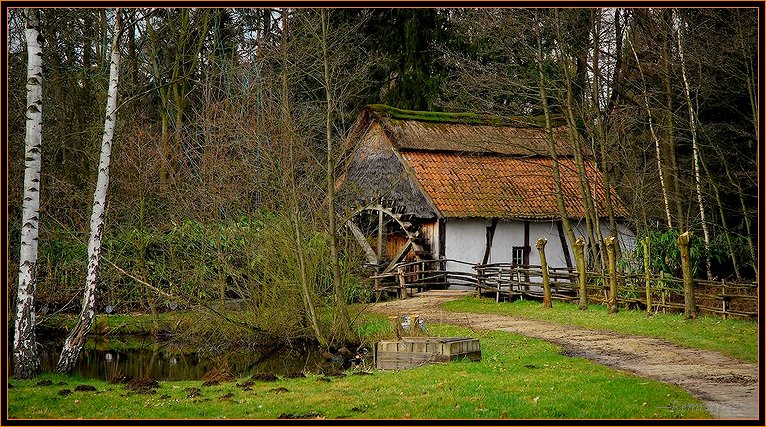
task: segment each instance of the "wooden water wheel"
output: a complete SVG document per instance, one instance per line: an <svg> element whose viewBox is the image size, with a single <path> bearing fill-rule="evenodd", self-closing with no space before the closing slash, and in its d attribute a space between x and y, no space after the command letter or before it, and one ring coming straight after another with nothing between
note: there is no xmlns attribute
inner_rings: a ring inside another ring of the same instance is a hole
<svg viewBox="0 0 766 427"><path fill-rule="evenodd" d="M378 203L359 208L352 213L346 225L350 230L365 252L368 263L378 266L380 272L389 272L399 262L407 256L414 256L414 260L420 261L433 259L429 241L421 236L421 225L415 221L412 215L405 213L406 209L392 201L383 200ZM395 255L388 256L386 248L396 247Z"/></svg>

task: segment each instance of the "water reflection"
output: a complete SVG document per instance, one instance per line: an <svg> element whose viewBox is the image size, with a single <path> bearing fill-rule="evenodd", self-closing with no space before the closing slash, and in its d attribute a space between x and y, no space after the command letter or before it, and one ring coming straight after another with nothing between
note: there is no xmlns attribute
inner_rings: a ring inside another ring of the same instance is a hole
<svg viewBox="0 0 766 427"><path fill-rule="evenodd" d="M86 378L97 378L107 380L120 375L129 375L135 377L146 377L158 380L198 380L208 371L225 367L235 375L250 375L257 372L270 372L280 375L306 370L315 371L323 360L320 353L315 350L284 349L268 356L252 351L238 351L232 354L203 357L194 351L183 351L154 340L150 337L109 338L90 339L84 347L73 372ZM58 343L42 343L39 349L39 354L43 370L49 372L54 370L61 350L61 339Z"/></svg>

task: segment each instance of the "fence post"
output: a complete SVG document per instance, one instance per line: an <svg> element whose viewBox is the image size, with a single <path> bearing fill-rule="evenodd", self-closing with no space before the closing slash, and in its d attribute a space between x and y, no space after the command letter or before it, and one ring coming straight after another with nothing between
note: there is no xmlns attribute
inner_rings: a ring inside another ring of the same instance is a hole
<svg viewBox="0 0 766 427"><path fill-rule="evenodd" d="M651 315L651 291L650 287L651 283L650 264L650 240L648 236L643 239L644 259L644 273L645 277L646 297L646 310L648 315Z"/></svg>
<svg viewBox="0 0 766 427"><path fill-rule="evenodd" d="M665 284L664 275L664 271L659 271L660 280L661 298L661 302L663 313L666 313L666 295L667 289Z"/></svg>
<svg viewBox="0 0 766 427"><path fill-rule="evenodd" d="M727 320L727 302L726 287L726 283L724 278L722 285L722 300L723 318Z"/></svg>
<svg viewBox="0 0 766 427"><path fill-rule="evenodd" d="M480 264L475 264L473 268L476 271L477 277L475 293L475 297L480 297L481 293L480 289L483 284L483 272L481 268L479 268Z"/></svg>
<svg viewBox="0 0 766 427"><path fill-rule="evenodd" d="M614 246L615 240L615 236L609 236L605 240L608 255L609 269L610 274L609 281L609 287L608 310L610 314L616 313L618 312L617 301L617 278L615 254L615 250Z"/></svg>
<svg viewBox="0 0 766 427"><path fill-rule="evenodd" d="M543 285L544 294L543 299L543 308L552 308L550 282L547 262L545 254L545 247L547 240L544 236L536 241L536 247L539 252L541 266Z"/></svg>
<svg viewBox="0 0 766 427"><path fill-rule="evenodd" d="M573 245L575 250L577 253L575 257L576 258L577 268L579 276L579 306L580 310L587 310L588 306L586 282L587 280L587 274L585 266L584 250L585 242L584 238L580 235L575 241Z"/></svg>
<svg viewBox="0 0 766 427"><path fill-rule="evenodd" d="M685 319L695 319L697 316L697 312L695 300L693 278L689 250L692 235L692 231L687 231L678 236L678 244L681 255L681 259L684 288L684 315Z"/></svg>

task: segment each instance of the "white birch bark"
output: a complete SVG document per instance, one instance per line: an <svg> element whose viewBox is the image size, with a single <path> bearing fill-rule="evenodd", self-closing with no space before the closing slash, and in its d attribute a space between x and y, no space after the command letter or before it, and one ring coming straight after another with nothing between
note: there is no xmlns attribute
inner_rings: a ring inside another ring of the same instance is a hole
<svg viewBox="0 0 766 427"><path fill-rule="evenodd" d="M26 25L25 34L27 46L28 60L26 89L27 93L25 154L25 166L19 268L13 359L14 363L14 377L22 379L34 378L40 370L40 364L36 350L34 296L36 284L36 267L38 252L38 234L41 166L42 100L42 50L40 42L39 21L36 10L25 9Z"/></svg>
<svg viewBox="0 0 766 427"><path fill-rule="evenodd" d="M120 10L116 8L114 35L111 54L109 84L107 99L106 114L100 155L96 187L94 193L92 212L90 220L90 234L88 246L88 263L86 281L81 313L78 322L70 332L64 343L57 366L56 371L66 373L71 372L76 362L95 317L94 307L96 286L99 278L99 264L101 256L101 245L103 234L105 206L109 180L109 169L116 117L118 80L119 76L119 65L120 57L118 47L120 32Z"/></svg>
<svg viewBox="0 0 766 427"><path fill-rule="evenodd" d="M706 274L708 280L712 280L711 264L709 252L710 242L709 233L705 216L705 212L701 190L699 157L695 119L695 112L691 100L689 83L687 77L683 48L682 29L683 23L679 15L676 25L678 48L686 99L688 107L689 120L692 139L693 166L697 199L699 207L706 253Z"/></svg>
<svg viewBox="0 0 766 427"><path fill-rule="evenodd" d="M669 229L672 229L672 224L668 196L664 179L661 159L660 142L654 130L652 115L646 90L646 83L639 59L633 45L632 41L628 37L628 43L629 43L642 79L642 91L645 109L648 115L650 131L655 144L656 157L660 182L662 193L667 224Z"/></svg>

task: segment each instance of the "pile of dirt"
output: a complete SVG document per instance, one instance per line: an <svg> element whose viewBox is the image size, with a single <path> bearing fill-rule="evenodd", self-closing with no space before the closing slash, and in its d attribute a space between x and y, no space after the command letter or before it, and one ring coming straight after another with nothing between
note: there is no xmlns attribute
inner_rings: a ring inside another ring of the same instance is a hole
<svg viewBox="0 0 766 427"><path fill-rule="evenodd" d="M256 381L271 382L276 381L279 379L275 374L271 373L256 373L251 376L251 379Z"/></svg>
<svg viewBox="0 0 766 427"><path fill-rule="evenodd" d="M125 388L132 391L143 394L152 394L157 393L155 389L160 387L158 382L155 380L147 378L142 378L138 377L140 378L135 378L129 381L125 384Z"/></svg>
<svg viewBox="0 0 766 427"><path fill-rule="evenodd" d="M235 380L235 376L228 371L219 369L215 369L205 373L200 379L205 382L211 381L224 382L229 382Z"/></svg>
<svg viewBox="0 0 766 427"><path fill-rule="evenodd" d="M98 390L94 387L94 386L86 384L79 384L81 385L77 385L74 390L77 391L85 391L94 392Z"/></svg>
<svg viewBox="0 0 766 427"><path fill-rule="evenodd" d="M205 387L209 387L216 386L220 385L220 382L215 380L209 380L211 381L207 381L203 382L202 386Z"/></svg>

